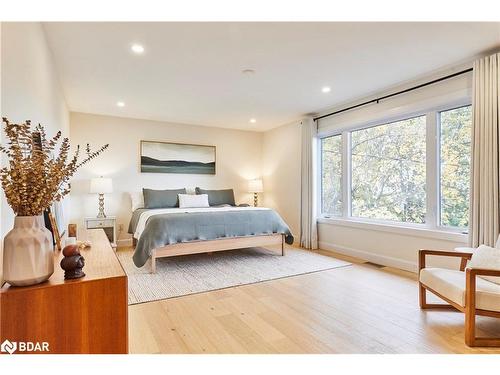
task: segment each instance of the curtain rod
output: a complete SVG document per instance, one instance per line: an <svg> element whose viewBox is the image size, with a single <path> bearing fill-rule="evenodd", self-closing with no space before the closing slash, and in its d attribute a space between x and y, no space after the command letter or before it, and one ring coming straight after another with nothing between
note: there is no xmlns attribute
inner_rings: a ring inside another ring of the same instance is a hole
<svg viewBox="0 0 500 375"><path fill-rule="evenodd" d="M358 104L351 106L317 117L312 119L315 121L338 114L347 111L363 106L374 103L379 103L379 101L393 97L402 94L430 85L464 74L469 72L473 70L473 68L469 68L434 80L412 87L390 94L380 97Z"/></svg>

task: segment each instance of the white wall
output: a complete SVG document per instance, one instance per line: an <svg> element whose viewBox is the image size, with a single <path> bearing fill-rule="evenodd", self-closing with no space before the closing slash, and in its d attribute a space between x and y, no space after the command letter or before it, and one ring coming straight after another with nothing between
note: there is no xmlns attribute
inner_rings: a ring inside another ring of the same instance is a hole
<svg viewBox="0 0 500 375"><path fill-rule="evenodd" d="M301 179L300 175L301 171L301 131L300 122L298 121L293 123L281 126L264 133L263 138L263 148L262 160L264 191L264 205L275 209L289 225L297 243L299 242L300 228L300 193Z"/></svg>
<svg viewBox="0 0 500 375"><path fill-rule="evenodd" d="M133 119L78 113L71 113L71 139L73 144L100 146L109 142L109 149L101 156L84 167L72 180L70 221L82 225L84 216L96 216L98 210L97 203L97 196L88 193L90 178L102 175L113 179L114 193L105 196L105 207L107 215L116 215L118 223L124 225L124 232L119 235L119 239L130 238L126 233L131 215L130 201L127 192L134 191L141 192L143 187L158 189L180 188L184 187L191 188L198 186L211 189L234 188L237 203L252 203L252 195L246 192L248 180L261 177L262 153L262 133L246 131ZM216 175L163 174L159 173L141 173L139 169L139 148L140 140L152 140L199 144L210 144L216 146Z"/></svg>
<svg viewBox="0 0 500 375"><path fill-rule="evenodd" d="M59 82L51 51L48 46L43 28L40 23L13 23L3 22L1 30L1 116L8 117L11 122L20 122L29 119L35 124L40 123L45 126L48 135L54 135L58 130L62 130L65 135L69 135L69 115L66 104ZM14 215L2 192L1 203L1 239L12 228Z"/></svg>
<svg viewBox="0 0 500 375"><path fill-rule="evenodd" d="M406 231L399 231L393 228L382 228L368 225L363 228L340 224L318 223L319 248L327 250L331 250L370 261L375 263L416 272L418 257L418 249L427 249L450 250L458 246L466 246L466 241L443 234L440 239L440 234L435 235L422 232ZM453 266L458 262L443 261L439 259L432 259L429 263L430 265Z"/></svg>

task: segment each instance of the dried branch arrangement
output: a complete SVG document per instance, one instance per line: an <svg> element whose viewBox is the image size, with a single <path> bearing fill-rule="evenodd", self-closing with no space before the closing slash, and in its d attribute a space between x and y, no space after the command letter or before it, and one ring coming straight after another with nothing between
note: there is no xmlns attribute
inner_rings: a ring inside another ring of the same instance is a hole
<svg viewBox="0 0 500 375"><path fill-rule="evenodd" d="M69 180L79 168L102 153L109 145L107 144L93 152L87 143L85 158L79 162L80 146L71 157L69 138L61 138L60 130L52 139L47 139L44 128L40 124L33 129L29 120L21 124L11 124L7 118L2 118L8 142L6 146L0 146L0 151L7 155L9 165L0 169L0 180L9 204L18 216L33 216L40 215L55 201L59 201L70 192Z"/></svg>

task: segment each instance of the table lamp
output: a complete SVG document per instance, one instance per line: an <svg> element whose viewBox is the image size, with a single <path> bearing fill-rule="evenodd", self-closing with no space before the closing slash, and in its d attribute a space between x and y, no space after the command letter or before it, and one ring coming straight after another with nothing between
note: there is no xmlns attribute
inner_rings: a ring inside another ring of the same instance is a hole
<svg viewBox="0 0 500 375"><path fill-rule="evenodd" d="M254 195L254 207L257 207L258 203L258 193L264 192L263 191L263 183L261 179L253 179L255 180L250 180L248 183L248 192L253 193Z"/></svg>
<svg viewBox="0 0 500 375"><path fill-rule="evenodd" d="M97 216L99 218L105 218L106 216L104 210L104 194L112 193L113 189L112 188L112 178L103 178L102 176L98 178L92 178L90 181L90 193L99 194L99 212Z"/></svg>

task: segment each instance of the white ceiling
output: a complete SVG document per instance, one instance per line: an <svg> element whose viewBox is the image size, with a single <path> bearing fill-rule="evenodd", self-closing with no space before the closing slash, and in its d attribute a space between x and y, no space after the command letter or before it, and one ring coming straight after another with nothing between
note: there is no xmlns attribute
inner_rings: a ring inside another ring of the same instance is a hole
<svg viewBox="0 0 500 375"><path fill-rule="evenodd" d="M464 60L500 45L500 23L44 23L46 34L56 62L69 108L74 111L202 125L253 130L266 130L294 120L306 114L358 98ZM131 43L141 43L146 49L140 57L130 52ZM250 76L240 73L245 68L255 69L256 73ZM320 91L323 86L331 86L331 93L325 94ZM116 106L118 100L127 104L122 109ZM257 118L256 124L249 124L249 118Z"/></svg>

